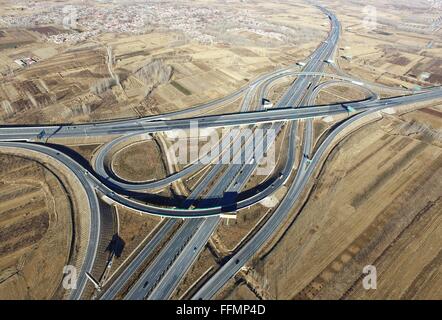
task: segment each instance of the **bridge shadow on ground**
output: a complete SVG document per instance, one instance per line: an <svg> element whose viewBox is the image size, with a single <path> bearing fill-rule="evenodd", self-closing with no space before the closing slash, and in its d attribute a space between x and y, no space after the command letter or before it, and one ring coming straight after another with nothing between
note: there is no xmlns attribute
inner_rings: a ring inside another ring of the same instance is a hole
<svg viewBox="0 0 442 320"><path fill-rule="evenodd" d="M112 255L118 258L120 257L123 251L125 246L125 242L118 234L114 234L111 241L108 246L107 245L106 251L108 251L110 255Z"/></svg>
<svg viewBox="0 0 442 320"><path fill-rule="evenodd" d="M44 144L65 154L77 162L93 176L99 180L109 188L121 195L126 196L134 200L140 201L145 203L162 207L174 207L182 209L186 209L189 208L187 197L175 194L171 188L172 196L165 196L160 194L146 193L124 190L110 181L96 174L89 161L76 151L60 144ZM233 212L237 210L237 202L250 197L264 190L277 180L277 176L272 176L261 184L258 185L241 193L233 192L225 192L222 197L209 198L201 200L195 202L195 208L208 208L220 206L222 207L221 212Z"/></svg>

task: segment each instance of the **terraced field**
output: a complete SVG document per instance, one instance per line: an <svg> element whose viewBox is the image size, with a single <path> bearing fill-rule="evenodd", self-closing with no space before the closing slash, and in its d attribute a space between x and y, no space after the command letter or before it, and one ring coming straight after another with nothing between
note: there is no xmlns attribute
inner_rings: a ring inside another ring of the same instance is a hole
<svg viewBox="0 0 442 320"><path fill-rule="evenodd" d="M426 123L429 129L418 134L406 134L405 130L414 112L400 117L387 115L382 119L359 130L340 143L334 150L327 161L306 204L288 230L265 252L252 265L257 283L262 287L265 297L283 299L381 299L421 298L442 299L441 257L442 239L441 211L442 150L432 130L439 133L442 124L440 120L435 128ZM378 275L377 290L368 291L362 288L363 267L370 264L376 266Z"/></svg>
<svg viewBox="0 0 442 320"><path fill-rule="evenodd" d="M63 186L54 174L40 164L34 161L12 156L0 155L0 201L2 205L0 211L0 284L0 299L38 299L61 298L64 290L60 287L63 274L63 268L67 263L70 252L72 235L71 214L71 207Z"/></svg>

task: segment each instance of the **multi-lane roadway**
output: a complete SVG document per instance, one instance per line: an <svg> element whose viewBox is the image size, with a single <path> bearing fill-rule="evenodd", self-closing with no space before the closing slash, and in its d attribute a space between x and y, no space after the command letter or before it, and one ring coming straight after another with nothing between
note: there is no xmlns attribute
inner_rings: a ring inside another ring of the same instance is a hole
<svg viewBox="0 0 442 320"><path fill-rule="evenodd" d="M384 99L380 99L369 87L342 75L335 75L335 79L344 80L355 86L364 86L367 100L322 106L312 106L316 95L326 87L339 84L338 80L318 83L324 75L323 68L335 54L340 34L340 24L335 15L324 8L318 7L329 18L331 27L327 39L323 41L308 59L303 69L299 73L294 65L259 77L248 85L224 98L178 112L143 118L77 125L0 126L0 149L19 148L49 156L74 173L88 195L89 206L92 213L89 235L89 246L81 269L78 289L72 292L71 298L80 299L86 285L85 272L92 270L100 236L100 219L97 193L107 201L144 213L173 218L194 218L185 221L170 238L163 248L158 248L166 236L178 225L177 220L168 220L119 275L113 279L101 295L100 299L113 299L127 286L133 274L137 272L154 250L159 250L158 254L135 282L126 295L125 299L164 299L169 297L202 250L218 224L220 215L230 208L236 211L254 205L271 195L287 182L292 173L296 172L294 179L286 195L264 225L197 292L194 299L207 299L212 297L269 239L285 219L337 135L369 114L390 108L433 100L442 99L442 89L434 88L417 93ZM265 133L260 140L250 143L247 139L239 153L232 155L232 160L244 159L243 163L221 164L218 157L207 155L178 172L157 181L135 183L121 180L114 175L108 165L108 157L129 139L159 132L188 129L195 124L200 128L218 128L232 126L248 126L253 130L262 129ZM223 200L225 192L240 193L249 179L256 171L259 159L251 159L252 150L260 144L268 151L285 124L287 124L288 140L287 156L280 177L251 196L225 204ZM142 203L136 199L139 192L149 189L158 189L203 169L210 162L212 167L180 207L168 207ZM64 153L45 144L46 139L63 138L77 138L86 136L116 136L113 140L101 148L91 170ZM312 155L313 137L312 119L348 114L348 119L331 132ZM287 76L298 76L274 107L266 110L261 102L267 93L270 86ZM241 109L236 113L187 117L183 116L217 108L242 97ZM302 148L302 156L296 171L296 160L298 121L305 121Z"/></svg>

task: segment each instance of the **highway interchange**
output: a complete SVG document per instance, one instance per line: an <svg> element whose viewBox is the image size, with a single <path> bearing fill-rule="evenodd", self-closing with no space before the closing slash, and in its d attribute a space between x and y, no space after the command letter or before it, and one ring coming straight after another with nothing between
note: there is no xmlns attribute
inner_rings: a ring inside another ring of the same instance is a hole
<svg viewBox="0 0 442 320"><path fill-rule="evenodd" d="M99 299L114 299L123 293L125 299L166 299L170 297L205 246L220 220L220 214L232 213L241 214L241 209L249 207L269 197L292 178L288 191L269 218L194 294L193 299L210 299L251 259L279 228L290 212L338 136L371 114L401 106L440 99L442 95L441 88L426 89L416 93L405 90L393 89L405 94L392 98L380 99L372 90L377 87L343 75L332 75L334 80L320 83L321 79L330 75L324 72L324 67L332 61L337 49L341 27L335 15L324 8L318 7L329 18L331 28L328 36L309 57L300 71L293 65L259 77L241 89L224 98L177 112L149 117L78 125L0 126L0 150L12 150L18 148L50 157L75 174L87 193L91 216L88 248L80 271L78 288L71 291L70 299L82 299L87 281L85 274L93 269L100 239L100 226L99 197L111 203L118 204L144 214L156 215L167 218L155 234L118 275L111 277L98 294ZM108 158L129 139L144 139L157 132L187 129L196 122L199 128L247 127L252 130L261 129L266 133L259 142L267 150L273 145L278 134L285 128L287 135L287 156L277 179L261 188L254 194L227 204L222 202L226 193L240 193L257 169L259 160L248 157L256 144L246 142L244 146L233 158L245 159L244 163L226 165L207 155L204 159L190 164L182 170L159 180L135 183L119 179L110 168ZM139 202L136 197L139 192L159 189L199 171L206 167L208 162L213 164L205 175L179 207L169 207ZM91 168L87 168L67 154L45 143L48 139L65 138L116 136L113 140L102 147L95 157ZM367 100L322 106L314 106L317 95L326 87L342 84L358 87L366 93ZM313 130L312 119L346 115L348 120L340 122L313 151ZM270 87L280 80L291 76L297 77L273 108L265 108L262 102L268 93ZM198 114L227 104L242 97L240 110L236 113L203 116ZM127 289L132 276L137 272L141 274L131 287ZM140 269L148 258L152 260L145 269ZM301 122L303 133L298 141ZM297 159L298 147L303 155ZM164 246L164 240L169 234L170 238ZM198 115L185 117L190 114Z"/></svg>

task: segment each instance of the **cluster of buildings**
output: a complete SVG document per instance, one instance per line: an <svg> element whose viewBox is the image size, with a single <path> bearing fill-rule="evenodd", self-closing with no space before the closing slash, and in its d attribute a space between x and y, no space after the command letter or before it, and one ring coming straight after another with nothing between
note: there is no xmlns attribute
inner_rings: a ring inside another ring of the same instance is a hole
<svg viewBox="0 0 442 320"><path fill-rule="evenodd" d="M46 37L47 40L56 44L69 43L77 43L88 39L99 34L100 33L97 29L96 31L76 32L58 33L60 34L53 35Z"/></svg>
<svg viewBox="0 0 442 320"><path fill-rule="evenodd" d="M14 60L15 63L22 67L26 67L31 65L37 62L37 59L36 59L32 57L25 57L23 58Z"/></svg>
<svg viewBox="0 0 442 320"><path fill-rule="evenodd" d="M179 31L185 34L187 38L203 43L214 43L224 38L222 33L229 32L234 34L240 30L250 31L262 36L283 41L287 39L287 33L290 33L290 28L270 24L246 11L242 12L205 7L192 7L178 3L145 1L123 4L114 3L103 5L70 5L64 6L56 5L36 10L27 10L33 14L16 16L3 16L0 23L8 27L34 27L40 25L61 25L66 31L61 30L60 34L48 36L48 40L56 43L71 42L79 42L102 33L131 33L140 34L152 29L171 30Z"/></svg>

